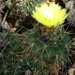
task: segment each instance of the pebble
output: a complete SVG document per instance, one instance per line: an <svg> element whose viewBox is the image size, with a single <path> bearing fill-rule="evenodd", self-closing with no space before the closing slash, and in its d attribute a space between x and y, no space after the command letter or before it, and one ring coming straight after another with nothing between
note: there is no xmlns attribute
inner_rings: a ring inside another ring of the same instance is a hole
<svg viewBox="0 0 75 75"><path fill-rule="evenodd" d="M67 22L70 26L74 26L75 28L75 9L71 9L68 14L67 21Z"/></svg>
<svg viewBox="0 0 75 75"><path fill-rule="evenodd" d="M74 8L75 6L75 1L68 1L66 4L66 8L70 10Z"/></svg>
<svg viewBox="0 0 75 75"><path fill-rule="evenodd" d="M71 1L73 0L69 1L66 3L66 9L68 9L68 12L67 23L71 26L75 27L75 1Z"/></svg>

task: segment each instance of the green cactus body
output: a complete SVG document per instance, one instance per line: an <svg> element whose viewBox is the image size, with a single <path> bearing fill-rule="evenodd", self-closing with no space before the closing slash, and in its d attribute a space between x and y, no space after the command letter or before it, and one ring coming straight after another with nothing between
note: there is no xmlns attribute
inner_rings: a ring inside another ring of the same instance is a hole
<svg viewBox="0 0 75 75"><path fill-rule="evenodd" d="M5 48L5 49L2 50L0 54L0 74L7 75L26 75L25 72L26 74L27 70L29 70L31 74L38 75L36 74L38 70L39 72L38 73L39 75L43 75L44 71L45 72L39 64L38 62L37 64L37 59L35 59L32 57L31 56L33 55L30 55L30 50L26 52L26 50L22 50L22 47L21 49L20 45L22 42L22 41L16 34L8 33L8 35L7 33L5 37L4 35L5 41L6 39L7 44ZM33 72L36 71L36 73ZM3 35L2 33L1 36Z"/></svg>
<svg viewBox="0 0 75 75"><path fill-rule="evenodd" d="M48 75L49 71L48 70L50 67L50 66L54 66L52 65L57 66L63 64L63 61L67 60L70 54L69 51L72 44L71 43L70 37L69 37L68 33L67 33L63 31L61 26L60 26L56 28L54 32L49 33L48 37L49 35L49 38L48 39L44 41L41 37L41 33L42 33L40 28L39 27L32 29L27 32L25 32L25 41L24 39L25 45L23 42L23 44L25 48L22 50L20 46L20 44L23 45L21 44L22 40L15 34L9 33L4 36L4 39L7 43L6 47L0 52L0 74L7 75L26 75L24 74L28 71L34 75ZM34 74L35 69L37 71L39 71L38 74L36 74L37 72ZM47 71L46 69L43 68L47 68ZM3 35L2 33L1 36Z"/></svg>
<svg viewBox="0 0 75 75"><path fill-rule="evenodd" d="M22 18L26 16L27 16L31 15L32 11L36 5L37 6L41 4L40 3L44 0L34 0L36 1L32 0L16 0L17 4L16 3L16 8L19 15L21 15Z"/></svg>
<svg viewBox="0 0 75 75"><path fill-rule="evenodd" d="M43 70L41 66L36 62L36 59L34 59L30 56L26 57L22 59L24 61L19 61L14 65L14 69L15 69L17 65L18 71L17 69L17 74L15 70L14 74L15 72L16 74L17 75L27 75L25 74L27 70L30 70L31 74L33 73L34 75L37 75L35 74L34 73L34 70L39 71L39 75L42 75L43 74Z"/></svg>
<svg viewBox="0 0 75 75"><path fill-rule="evenodd" d="M27 39L28 44L33 44L32 53L33 54L37 57L40 58L40 57L49 64L53 64L54 63L58 60L58 64L62 63L62 61L68 59L69 55L69 51L71 44L70 38L68 34L68 33L63 32L62 27L57 27L54 32L49 34L49 40L45 41L44 41L41 39L40 38L41 33L40 35L41 31L40 28L34 29L32 29L32 33L28 35L26 41Z"/></svg>
<svg viewBox="0 0 75 75"><path fill-rule="evenodd" d="M16 34L8 33L5 34L1 33L0 36L3 36L1 37L0 38L1 38L5 41L3 42L6 42L6 45L2 51L1 49L0 56L0 74L4 73L2 74L7 75L12 75L14 74L10 74L13 72L12 65L15 64L16 60L17 61L16 53L17 55L20 51L21 53L21 49L20 45L22 41ZM9 71L9 72L8 73L8 71Z"/></svg>

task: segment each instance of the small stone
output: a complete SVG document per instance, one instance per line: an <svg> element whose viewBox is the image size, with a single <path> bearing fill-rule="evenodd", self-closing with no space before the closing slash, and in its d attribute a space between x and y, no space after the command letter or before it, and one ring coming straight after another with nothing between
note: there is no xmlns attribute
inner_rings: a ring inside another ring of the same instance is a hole
<svg viewBox="0 0 75 75"><path fill-rule="evenodd" d="M72 26L75 26L75 9L73 9L69 11L67 19L67 23Z"/></svg>
<svg viewBox="0 0 75 75"><path fill-rule="evenodd" d="M26 70L25 75L31 75L31 70Z"/></svg>
<svg viewBox="0 0 75 75"><path fill-rule="evenodd" d="M66 8L69 9L73 9L75 6L75 1L68 1L66 4Z"/></svg>
<svg viewBox="0 0 75 75"><path fill-rule="evenodd" d="M12 28L11 27L10 32L14 32L18 29L16 28Z"/></svg>

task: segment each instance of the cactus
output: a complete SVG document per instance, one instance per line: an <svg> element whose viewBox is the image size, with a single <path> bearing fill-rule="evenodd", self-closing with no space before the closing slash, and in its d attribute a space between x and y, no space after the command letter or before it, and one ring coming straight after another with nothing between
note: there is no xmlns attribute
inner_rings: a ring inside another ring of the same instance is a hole
<svg viewBox="0 0 75 75"><path fill-rule="evenodd" d="M37 6L44 0L34 0L36 1L32 0L17 0L17 2L16 7L19 14L23 16L22 17L30 15L35 6Z"/></svg>
<svg viewBox="0 0 75 75"><path fill-rule="evenodd" d="M22 46L22 41L18 36L18 35L11 33L7 33L3 34L4 33L0 34L1 35L0 39L4 39L3 40L6 44L3 50L1 50L0 55L0 74L3 75L27 75L27 71L31 71L28 73L35 75L44 75L42 74L46 71L44 70L43 69L39 64L38 62L37 64L37 59L34 59L32 54L31 56L30 50L26 50L28 49L28 47L25 43L25 50L21 48L20 43ZM46 75L48 74L43 74ZM24 46L24 43L23 44Z"/></svg>
<svg viewBox="0 0 75 75"><path fill-rule="evenodd" d="M56 62L57 66L61 64L62 64L62 62L68 59L70 54L69 51L72 44L71 45L71 41L69 35L69 34L63 31L61 26L60 26L56 28L54 32L49 34L49 39L48 40L44 40L41 38L41 34L39 33L41 33L41 29L39 28L32 29L30 33L29 31L29 35L27 32L27 35L26 42L31 45L32 43L33 45L32 50L31 51L33 55L40 59L40 58L43 59L44 63L45 61L46 66L44 64L43 67L46 67L48 68L50 64L51 66L53 63L53 66Z"/></svg>
<svg viewBox="0 0 75 75"><path fill-rule="evenodd" d="M60 7L57 3L56 5L55 2L50 2L50 4L44 3L42 3L40 7L35 7L35 9L36 10L32 11L32 17L34 18L43 25L42 27L42 31L40 27L40 25L38 28L32 29L32 33L31 33L28 35L26 40L28 41L25 41L29 44L33 44L32 50L31 51L33 55L39 59L42 59L42 62L44 62L44 64L40 64L44 67L49 68L47 67L51 68L49 67L54 66L56 67L61 65L65 63L63 62L66 61L69 57L70 54L69 51L72 44L71 45L71 41L68 33L65 32L62 28L62 26L58 26L63 23L65 22L63 21L67 18L68 14L65 12L68 10L64 9L61 9L61 5ZM44 9L45 7L46 11ZM39 60L38 62L40 63ZM54 10L51 10L52 9ZM57 17L58 16L60 17Z"/></svg>
<svg viewBox="0 0 75 75"><path fill-rule="evenodd" d="M39 75L49 75L49 73L48 73L44 73L48 71L49 72L50 68L55 67L57 67L64 64L64 61L68 60L70 53L69 51L71 46L72 46L71 39L70 41L69 33L65 32L62 28L63 27L58 25L60 25L59 22L62 22L63 24L64 17L67 18L63 15L66 14L66 9L63 13L65 14L57 14L62 17L61 21L59 18L61 17L58 18L54 16L52 17L54 17L51 23L48 18L47 19L45 14L45 16L43 16L44 20L43 18L44 21L41 20L44 24L48 24L47 25L44 26L48 26L50 30L51 29L54 28L52 32L49 31L47 34L48 35L43 35L42 31L46 31L42 28L41 30L40 24L37 28L35 27L32 29L26 32L25 33L25 40L23 40L23 42L21 40L16 34L8 33L4 35L3 34L2 32L1 37L2 35L1 39L3 39L3 41L7 44L3 45L6 46L1 50L0 55L0 74L3 75L27 75L27 73L30 73L30 75L36 75L36 73L34 74L35 69L38 74ZM23 16L25 15L26 16L30 14L31 14L32 9L30 5L29 3L28 5L28 1L30 4L31 2L30 0L24 2L24 0L19 0L23 2L21 3L26 3L26 7L27 7L23 13L19 13ZM34 15L39 19L40 19L39 16L40 18L39 13L38 15ZM24 10L20 8L18 13ZM39 4L37 3L33 1L31 1L35 3L32 4ZM54 24L54 22L55 18L56 20ZM56 21L58 22L56 25ZM25 12L27 13L24 14L24 12ZM41 0L37 1L39 2ZM46 23L45 22L45 21L46 18ZM49 26L49 25L53 25L51 26ZM21 42L23 43L22 45ZM53 8L55 8L54 6ZM21 45L20 47L20 43ZM24 37L24 34L23 35ZM46 69L48 70L45 70Z"/></svg>
<svg viewBox="0 0 75 75"><path fill-rule="evenodd" d="M15 69L17 65L18 70L15 70L14 74L15 72L16 74L17 75L27 75L26 71L27 72L29 70L31 75L34 75L32 74L36 75L34 74L35 69L37 71L39 71L38 75L43 75L43 71L44 71L40 65L36 62L38 60L31 58L33 57L28 56L24 58L23 57L22 61L18 61L14 66L14 70ZM20 68L19 69L19 67L20 67ZM17 72L16 73L16 71L17 71Z"/></svg>
<svg viewBox="0 0 75 75"><path fill-rule="evenodd" d="M31 15L32 11L33 10L35 6L39 6L41 2L45 1L43 0L34 0L36 1L32 0L17 0L13 2L10 0L8 0L6 4L6 5L12 12L11 11L12 15L14 15L16 11L17 15L20 15L20 17L25 18L27 16ZM14 9L15 11L15 12L11 10ZM14 3L14 2L16 2L15 6ZM13 7L14 5L15 7L16 8Z"/></svg>
<svg viewBox="0 0 75 75"><path fill-rule="evenodd" d="M0 39L2 39L6 44L4 48L0 51L0 74L9 75L13 75L14 74L10 74L6 72L12 68L12 63L13 65L16 61L16 57L15 54L21 52L21 46L20 48L21 40L16 34L8 33L0 33ZM11 69L10 73L12 71ZM5 73L6 73L7 74L5 74Z"/></svg>

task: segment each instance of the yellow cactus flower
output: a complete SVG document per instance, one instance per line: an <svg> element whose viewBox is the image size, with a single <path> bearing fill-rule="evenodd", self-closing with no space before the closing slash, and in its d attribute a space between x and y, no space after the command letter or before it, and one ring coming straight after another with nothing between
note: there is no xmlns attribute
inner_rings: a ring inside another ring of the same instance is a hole
<svg viewBox="0 0 75 75"><path fill-rule="evenodd" d="M37 21L46 26L50 28L52 27L56 27L61 24L65 22L63 21L67 18L68 14L66 13L66 9L62 9L61 6L60 7L57 3L56 5L55 2L52 2L52 4L51 2L49 6L47 3L42 3L40 7L35 7L35 11L32 11L32 17L36 19Z"/></svg>

